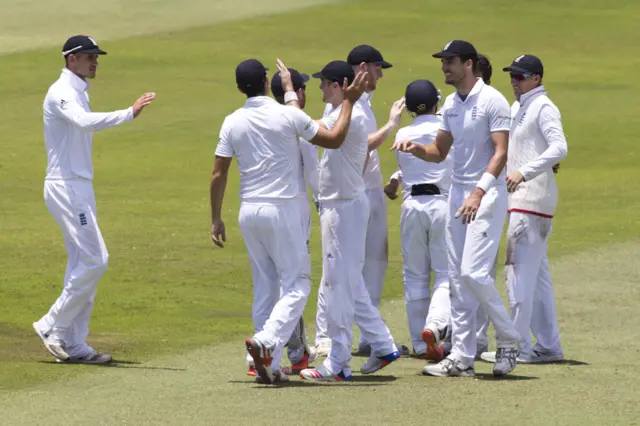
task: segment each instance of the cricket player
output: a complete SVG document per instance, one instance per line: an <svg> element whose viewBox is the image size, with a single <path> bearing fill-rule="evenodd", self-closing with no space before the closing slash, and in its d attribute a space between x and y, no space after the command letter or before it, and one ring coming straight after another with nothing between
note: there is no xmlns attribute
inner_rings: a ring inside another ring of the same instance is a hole
<svg viewBox="0 0 640 426"><path fill-rule="evenodd" d="M249 257L254 285L254 299L253 314L255 334L246 340L245 345L253 360L258 381L268 384L289 379L280 369L280 354L302 315L310 289L310 263L299 199L300 151L299 138L304 138L314 144L328 148L337 148L343 143L349 127L353 105L364 91L365 73L359 74L348 87L341 79L342 107L332 131L322 127L298 108L298 97L294 90L289 71L279 59L277 64L285 93L283 105L265 95L269 92L269 82L264 65L253 58L239 64L236 69L237 88L248 98L244 106L225 118L220 133L210 187L212 218L212 242L222 248L226 239L225 226L221 216L222 205L231 159L236 156L240 175L240 205L239 222Z"/></svg>
<svg viewBox="0 0 640 426"><path fill-rule="evenodd" d="M503 170L507 159L509 123L509 106L503 95L473 75L478 52L468 41L454 40L433 56L441 59L445 82L456 87L456 92L449 96L443 109L442 121L434 143L424 146L408 141L399 141L394 144L395 148L412 154L429 162L442 162L454 145L452 185L449 196L449 212L447 224L447 242L451 291L452 347L451 354L439 363L425 366L423 374L441 376L473 376L476 351L476 313L480 304L485 308L496 330L497 351L493 374L499 377L515 369L519 337L495 286L495 279L491 272L494 266L507 209L507 193Z"/></svg>
<svg viewBox="0 0 640 426"><path fill-rule="evenodd" d="M148 93L142 96L129 108L107 113L91 112L88 93L89 85L87 80L95 78L98 65L98 56L106 54L90 36L79 35L68 38L62 49L65 65L58 80L50 86L43 103L44 137L48 160L44 189L44 199L50 213L62 231L68 258L62 294L55 302L47 314L32 325L47 350L60 362L69 363L102 364L112 361L112 355L99 353L86 343L97 284L107 268L108 254L97 220L96 202L93 188L92 135L94 131L119 125L134 120L155 98L155 93Z"/></svg>
<svg viewBox="0 0 640 426"><path fill-rule="evenodd" d="M395 151L399 169L385 187L385 192L391 199L395 199L401 176L403 188L403 200L400 223L403 260L403 276L406 310L414 357L438 361L443 358L443 350L440 343L447 333L450 320L450 297L446 237L446 223L448 211L448 196L451 180L453 159L450 153L442 163L427 163L408 153ZM424 146L433 142L440 127L440 118L436 114L441 97L435 86L429 80L416 80L407 86L405 93L406 109L416 117L412 124L399 130L396 135L396 141L409 140ZM431 271L435 274L433 294L430 290Z"/></svg>
<svg viewBox="0 0 640 426"><path fill-rule="evenodd" d="M555 302L547 255L547 247L552 228L552 219L557 206L558 192L553 167L567 156L568 149L562 125L560 112L549 98L542 82L544 69L539 57L527 54L518 56L504 71L509 73L516 100L512 107L512 116L507 167L508 174L506 179L509 196L509 213L507 237L506 276L512 320L520 336L520 353L517 359L518 363L535 363L560 361L564 358L560 341ZM495 353L484 353L481 358L490 361L495 361ZM530 328L536 338L537 344L532 348Z"/></svg>
<svg viewBox="0 0 640 426"><path fill-rule="evenodd" d="M371 99L377 87L377 83L383 76L383 69L390 69L393 65L384 60L382 54L375 48L369 45L360 45L353 48L347 56L347 62L354 68L354 72L364 71L368 73L367 90L357 102L364 114L364 122L367 128L368 138L369 155L364 175L365 186L370 208L370 212L367 228L363 274L367 290L374 306L378 309L388 262L388 236L386 199L384 195L380 162L377 149L399 125L404 106L403 100L399 100L392 105L388 122L378 130L376 118L371 106ZM327 337L323 287L321 283L318 301L316 335L316 347L320 355L328 354L330 341ZM357 355L370 356L371 349L361 333L357 351ZM327 105L326 113L333 109L332 105Z"/></svg>
<svg viewBox="0 0 640 426"><path fill-rule="evenodd" d="M370 374L382 368L400 357L391 335L378 310L372 303L363 278L363 266L365 262L365 250L366 232L369 215L369 206L363 174L368 154L368 140L369 130L366 124L366 114L358 101L354 107L350 125L345 141L338 149L324 149L320 165L319 197L321 208L321 223L323 262L323 287L326 304L327 326L328 335L332 342L329 354L321 366L314 369L305 369L300 374L302 378L321 381L351 380L349 362L351 357L352 329L354 321L358 324L365 339L372 347L370 359L361 367L362 374ZM323 101L332 105L333 110L321 120L328 129L333 128L344 104L344 94L340 86L341 81L354 79L354 68L345 61L333 61L312 76L321 80L320 88L323 92ZM359 74L368 74L360 70Z"/></svg>
<svg viewBox="0 0 640 426"><path fill-rule="evenodd" d="M317 204L318 190L318 148L301 137L299 140L301 156L301 166L298 181L300 191L297 197L303 214L302 218L307 247L309 247L310 234L311 212L307 187L309 187L312 200ZM313 362L316 356L315 348L309 347L303 316L299 322L287 344L287 351L291 366L282 369L290 374L299 374L301 370L308 368L309 363ZM293 88L298 98L298 106L303 110L306 103L306 84L309 80L309 75L299 73L296 69L289 68ZM271 91L275 99L281 104L285 104L284 98L285 94L280 73L276 71L271 80Z"/></svg>

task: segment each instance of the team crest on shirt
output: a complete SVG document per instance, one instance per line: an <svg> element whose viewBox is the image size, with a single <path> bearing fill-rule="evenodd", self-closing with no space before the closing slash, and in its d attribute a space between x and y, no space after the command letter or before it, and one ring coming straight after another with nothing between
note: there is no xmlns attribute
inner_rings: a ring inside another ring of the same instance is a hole
<svg viewBox="0 0 640 426"><path fill-rule="evenodd" d="M472 109L471 115L471 119L474 120L476 120L477 116L477 106L474 106Z"/></svg>
<svg viewBox="0 0 640 426"><path fill-rule="evenodd" d="M526 112L524 112L519 121L518 125L522 125L526 115Z"/></svg>
<svg viewBox="0 0 640 426"><path fill-rule="evenodd" d="M68 101L67 101L63 99L61 99L60 104L60 108L62 109L66 109L67 104L68 106Z"/></svg>

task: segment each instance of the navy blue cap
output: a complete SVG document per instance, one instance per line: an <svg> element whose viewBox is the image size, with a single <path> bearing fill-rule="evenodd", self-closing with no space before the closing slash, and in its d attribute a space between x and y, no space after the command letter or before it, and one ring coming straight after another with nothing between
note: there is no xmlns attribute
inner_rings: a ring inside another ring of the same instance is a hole
<svg viewBox="0 0 640 426"><path fill-rule="evenodd" d="M521 55L514 59L514 60L510 66L503 68L503 71L512 73L513 74L524 74L528 73L540 75L542 78L544 71L543 64L539 58L533 55L525 54L526 55Z"/></svg>
<svg viewBox="0 0 640 426"><path fill-rule="evenodd" d="M389 63L384 60L382 54L375 48L369 45L360 45L353 48L349 54L347 58L347 62L352 66L356 66L362 63L372 63L380 65L384 69L391 68L392 64Z"/></svg>
<svg viewBox="0 0 640 426"><path fill-rule="evenodd" d="M346 77L348 84L351 84L355 78L355 74L352 66L346 62L337 60L329 63L319 72L312 74L313 78L319 78L324 79L342 84Z"/></svg>
<svg viewBox="0 0 640 426"><path fill-rule="evenodd" d="M236 69L236 81L239 88L244 89L248 89L263 85L266 80L266 73L268 70L262 63L255 59L248 59L239 64Z"/></svg>
<svg viewBox="0 0 640 426"><path fill-rule="evenodd" d="M416 80L408 85L405 92L405 104L408 111L416 113L420 113L428 111L437 105L440 96L436 87L429 80Z"/></svg>
<svg viewBox="0 0 640 426"><path fill-rule="evenodd" d="M82 35L77 35L69 38L65 43L62 49L62 55L66 58L69 54L76 53L90 53L102 55L106 55L107 53L99 48L98 45L94 39L88 36Z"/></svg>
<svg viewBox="0 0 640 426"><path fill-rule="evenodd" d="M300 73L296 70L292 68L288 68L291 75L291 79L293 84L294 90L296 92L301 89L305 88L305 83L310 79L309 75ZM280 73L278 70L273 76L271 82L271 89L273 96L277 98L284 96L284 90L282 86L282 82L280 77Z"/></svg>
<svg viewBox="0 0 640 426"><path fill-rule="evenodd" d="M472 56L477 56L477 52L474 46L470 43L466 41L460 40L453 40L445 45L441 52L436 53L431 56L438 58L449 57Z"/></svg>

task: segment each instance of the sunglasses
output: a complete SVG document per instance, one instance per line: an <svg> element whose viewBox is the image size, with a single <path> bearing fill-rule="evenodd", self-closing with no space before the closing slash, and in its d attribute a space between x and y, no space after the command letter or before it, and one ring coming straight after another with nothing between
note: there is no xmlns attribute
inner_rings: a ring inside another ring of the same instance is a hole
<svg viewBox="0 0 640 426"><path fill-rule="evenodd" d="M535 76L537 74L524 73L526 74L510 74L511 79L514 79L518 81L521 81L527 78Z"/></svg>

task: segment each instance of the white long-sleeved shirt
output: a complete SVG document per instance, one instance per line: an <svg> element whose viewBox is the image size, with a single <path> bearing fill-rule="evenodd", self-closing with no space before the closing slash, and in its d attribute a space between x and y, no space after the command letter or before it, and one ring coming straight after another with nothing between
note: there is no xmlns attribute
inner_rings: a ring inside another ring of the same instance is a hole
<svg viewBox="0 0 640 426"><path fill-rule="evenodd" d="M403 190L403 197L405 200L409 198L411 193L411 188L413 185L430 183L438 186L442 194L448 193L451 184L452 168L452 156L451 152L444 161L440 163L427 163L411 154L396 151L396 157L399 167L399 173L397 172L392 176L402 180ZM411 140L414 144L418 144L423 146L431 144L435 140L440 124L440 118L435 115L423 115L417 117L411 125L401 128L396 135L396 141L405 140Z"/></svg>
<svg viewBox="0 0 640 426"><path fill-rule="evenodd" d="M520 96L520 101L512 105L512 120L510 134L507 167L507 171L518 170L523 176L525 180L509 198L509 211L514 211L534 214L546 217L553 217L557 205L558 191L552 167L566 157L568 153L568 148L562 125L560 112L548 97L545 88L541 86Z"/></svg>
<svg viewBox="0 0 640 426"><path fill-rule="evenodd" d="M309 186L313 200L317 200L319 189L319 169L318 150L317 146L312 144L304 139L300 138L301 166L299 177L300 196L306 198L307 196L307 185Z"/></svg>
<svg viewBox="0 0 640 426"><path fill-rule="evenodd" d="M308 140L314 138L319 128L318 124L300 109L280 104L275 100L265 96L248 98L244 106L226 117L220 131L219 141L215 152L218 157L236 157L240 174L240 196L242 200L273 199L292 199L297 197L301 191L299 187L299 180L301 164L300 138Z"/></svg>
<svg viewBox="0 0 640 426"><path fill-rule="evenodd" d="M92 132L124 123L134 119L132 107L122 110L106 113L91 112L88 93L89 84L65 67L58 80L51 85L44 100L43 107L44 137L48 160L48 166L46 172L46 180L62 180L79 178L93 180L92 148Z"/></svg>

